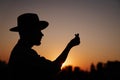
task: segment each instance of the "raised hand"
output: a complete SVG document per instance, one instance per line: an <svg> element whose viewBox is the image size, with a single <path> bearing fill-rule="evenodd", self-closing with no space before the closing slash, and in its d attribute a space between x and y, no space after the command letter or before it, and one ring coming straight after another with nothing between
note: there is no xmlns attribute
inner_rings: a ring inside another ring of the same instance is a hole
<svg viewBox="0 0 120 80"><path fill-rule="evenodd" d="M69 46L72 47L73 47L80 44L80 41L79 34L75 34L75 37L69 42Z"/></svg>
<svg viewBox="0 0 120 80"><path fill-rule="evenodd" d="M75 46L80 44L80 41L79 34L75 34L75 37L71 40L63 51L57 58L54 62L59 64L61 66L65 61L71 48Z"/></svg>

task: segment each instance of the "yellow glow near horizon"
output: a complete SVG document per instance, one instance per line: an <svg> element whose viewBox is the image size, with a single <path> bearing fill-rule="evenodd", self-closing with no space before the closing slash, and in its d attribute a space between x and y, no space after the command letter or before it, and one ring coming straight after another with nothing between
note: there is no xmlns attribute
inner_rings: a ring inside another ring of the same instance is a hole
<svg viewBox="0 0 120 80"><path fill-rule="evenodd" d="M61 69L65 67L66 66L68 66L64 63L63 62Z"/></svg>

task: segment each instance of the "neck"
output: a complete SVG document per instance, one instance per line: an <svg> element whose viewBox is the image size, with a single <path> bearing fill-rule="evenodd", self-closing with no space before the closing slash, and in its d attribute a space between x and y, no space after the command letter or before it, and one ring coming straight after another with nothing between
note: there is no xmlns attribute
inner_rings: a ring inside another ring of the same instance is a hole
<svg viewBox="0 0 120 80"><path fill-rule="evenodd" d="M28 48L32 48L33 47L33 43L32 45L29 41L22 39L21 40L20 38L19 43Z"/></svg>

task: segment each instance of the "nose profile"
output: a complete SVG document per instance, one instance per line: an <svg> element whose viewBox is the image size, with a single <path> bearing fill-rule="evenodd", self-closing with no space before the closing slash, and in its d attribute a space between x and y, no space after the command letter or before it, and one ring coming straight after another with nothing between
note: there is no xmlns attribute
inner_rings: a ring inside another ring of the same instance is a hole
<svg viewBox="0 0 120 80"><path fill-rule="evenodd" d="M45 36L44 35L41 31L41 36Z"/></svg>
<svg viewBox="0 0 120 80"><path fill-rule="evenodd" d="M43 36L45 35L40 31L40 35Z"/></svg>

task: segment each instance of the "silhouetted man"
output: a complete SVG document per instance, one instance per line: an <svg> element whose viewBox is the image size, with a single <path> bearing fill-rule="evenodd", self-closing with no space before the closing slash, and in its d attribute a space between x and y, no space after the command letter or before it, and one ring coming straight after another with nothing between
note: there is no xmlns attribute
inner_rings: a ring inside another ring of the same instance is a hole
<svg viewBox="0 0 120 80"><path fill-rule="evenodd" d="M69 52L72 47L78 45L80 42L79 34L76 34L75 38L74 38L71 40L63 51L58 58L55 59L57 60L51 61L46 59L37 54L38 53L31 48L35 45L39 45L41 44L41 40L44 35L42 35L44 34L40 31L46 28L49 25L47 21L40 21L37 15L38 14L32 13L26 13L21 15L18 18L18 26L10 29L10 31L17 32L19 32L20 38L18 41L18 42L12 51L11 54L9 61L9 68L10 76L11 80L30 80L28 79L34 80L38 80L36 79L43 80L53 80L56 76L59 71L60 71L62 63L65 61Z"/></svg>

